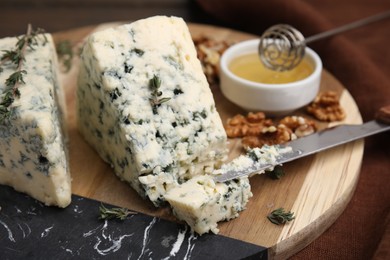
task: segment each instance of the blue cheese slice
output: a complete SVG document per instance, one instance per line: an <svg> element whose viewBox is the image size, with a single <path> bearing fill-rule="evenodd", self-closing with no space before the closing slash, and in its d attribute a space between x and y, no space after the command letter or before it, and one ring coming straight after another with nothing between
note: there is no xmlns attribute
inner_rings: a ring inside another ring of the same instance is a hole
<svg viewBox="0 0 390 260"><path fill-rule="evenodd" d="M11 117L0 124L0 183L14 187L18 191L24 192L47 205L56 205L60 207L65 207L71 202L71 181L68 164L66 146L66 133L64 117L64 95L58 80L56 53L51 35L45 34L46 40L40 37L33 50L27 49L23 68L27 73L24 77L25 84L19 84L20 98L16 98L11 107L12 113ZM0 96L6 88L5 81L15 70L15 65L6 62L2 64L3 70L0 74ZM0 40L0 50L7 50L15 48L16 38L5 38Z"/></svg>
<svg viewBox="0 0 390 260"><path fill-rule="evenodd" d="M248 178L247 177L238 179L224 183L215 183L211 175L206 175L195 177L183 184L166 192L165 198L172 207L173 211L177 218L185 221L190 226L192 230L201 235L210 231L214 233L219 233L218 222L225 220L229 220L238 217L240 211L244 210L249 199L252 195Z"/></svg>
<svg viewBox="0 0 390 260"><path fill-rule="evenodd" d="M181 18L174 17L156 16L121 26L94 33L87 40L82 52L77 94L77 108L79 129L86 139L96 150L102 158L112 166L118 177L127 182L141 195L148 198L157 206L164 202L164 194L171 188L197 175L213 171L226 157L226 135L214 102L212 94L203 71L187 26ZM152 83L157 80L159 84L157 92Z"/></svg>
<svg viewBox="0 0 390 260"><path fill-rule="evenodd" d="M261 148L249 149L245 155L241 155L230 162L222 165L220 169L215 170L212 175L198 176L177 187L172 188L166 193L165 198L171 206L173 211L177 218L186 222L196 233L201 234L209 232L218 233L218 222L232 219L238 217L240 211L244 210L249 199L252 195L248 177L244 177L223 183L215 183L213 176L225 173L231 171L245 171L257 165L276 165L278 157L282 154L292 152L290 147L283 148L276 146L264 146Z"/></svg>
<svg viewBox="0 0 390 260"><path fill-rule="evenodd" d="M274 166L279 165L278 160L282 155L288 154L292 152L292 148L289 146L271 145L273 146L265 145L260 148L247 149L246 155L241 155L227 164L223 164L220 169L215 170L213 173L215 175L219 175L224 174L230 171L249 172L253 171L253 169L258 169L267 166L266 170L271 171L274 169ZM262 174L266 171L264 170L251 174Z"/></svg>

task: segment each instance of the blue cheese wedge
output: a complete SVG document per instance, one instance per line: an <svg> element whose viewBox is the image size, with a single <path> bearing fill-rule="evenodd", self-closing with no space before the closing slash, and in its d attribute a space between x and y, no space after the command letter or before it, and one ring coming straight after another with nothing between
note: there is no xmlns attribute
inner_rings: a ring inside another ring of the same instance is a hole
<svg viewBox="0 0 390 260"><path fill-rule="evenodd" d="M230 162L222 165L220 169L214 171L212 175L197 176L183 184L171 189L166 193L165 198L171 206L174 214L177 218L186 222L196 233L201 234L209 232L218 233L219 231L217 226L219 221L229 220L238 217L240 211L244 210L249 199L252 195L248 177L244 177L223 183L215 183L213 176L225 173L231 171L244 171L258 165L275 165L277 161L277 157L284 153L290 152L291 148L280 148L276 146L264 146L260 148L249 149L245 155L241 155Z"/></svg>
<svg viewBox="0 0 390 260"><path fill-rule="evenodd" d="M56 205L60 207L66 207L71 201L71 181L68 164L66 145L66 133L64 117L64 95L58 80L56 53L51 35L45 34L46 40L39 36L33 51L28 47L23 64L23 69L28 72L23 77L25 84L19 84L20 98L16 98L11 107L12 113L11 117L0 124L0 183L14 187L18 191L24 192L47 205ZM15 71L15 65L6 62L1 65L3 70L0 74L0 98L6 87L5 82L9 75ZM7 50L14 49L17 38L5 38L0 40L0 50Z"/></svg>
<svg viewBox="0 0 390 260"><path fill-rule="evenodd" d="M203 71L187 26L181 18L174 17L156 16L121 26L94 33L87 40L82 52L77 94L77 108L79 129L85 138L96 150L103 159L111 165L119 178L129 183L141 195L148 198L157 206L164 202L164 194L170 189L197 175L213 171L226 157L226 135L214 102L212 94Z"/></svg>
<svg viewBox="0 0 390 260"><path fill-rule="evenodd" d="M240 211L244 210L249 199L252 195L248 178L247 177L238 179L224 183L215 183L211 175L204 175L195 177L183 184L166 192L165 198L171 206L177 218L185 221L191 228L195 232L201 235L210 231L217 234L219 231L217 223L224 220L229 220L238 217Z"/></svg>

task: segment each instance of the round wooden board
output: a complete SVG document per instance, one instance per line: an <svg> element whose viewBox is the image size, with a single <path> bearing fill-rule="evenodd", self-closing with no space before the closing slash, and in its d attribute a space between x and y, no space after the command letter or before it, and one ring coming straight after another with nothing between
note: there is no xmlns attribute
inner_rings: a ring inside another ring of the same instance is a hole
<svg viewBox="0 0 390 260"><path fill-rule="evenodd" d="M337 218L343 211L353 194L359 175L363 152L363 141L357 141L289 163L284 166L286 174L281 180L272 180L263 175L255 176L250 179L253 195L245 210L236 219L219 224L220 234L269 248L269 258L286 258L299 251L324 232ZM75 117L74 98L76 85L78 62L78 57L74 57L71 71L61 74L61 79L66 90L70 144L70 158L73 193L166 219L175 220L168 208L155 209L151 203L140 198L138 194L125 183L120 181L109 166L103 162L94 150L86 143L78 132ZM342 123L361 124L362 120L358 109L353 99L347 90L328 72L324 70L322 75L321 90L333 90L340 94L342 107L347 111L347 118ZM190 24L190 31L194 38L204 36L229 42L234 42L254 38L254 36L228 29L204 25ZM119 24L114 23L81 28L54 34L55 41L69 40L78 50L86 36L94 31ZM247 113L226 100L220 91L218 86L211 86L217 107L223 122L238 113ZM266 217L271 211L280 207L293 211L296 218L293 222L281 226L273 225ZM242 152L240 140L230 140L230 160ZM320 124L321 129L329 126L325 124ZM305 114L301 110L294 114Z"/></svg>

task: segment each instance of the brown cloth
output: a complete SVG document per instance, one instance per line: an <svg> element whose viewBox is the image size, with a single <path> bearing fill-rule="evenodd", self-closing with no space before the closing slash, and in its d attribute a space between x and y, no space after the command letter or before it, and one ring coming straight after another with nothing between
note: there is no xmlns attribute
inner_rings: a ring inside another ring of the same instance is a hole
<svg viewBox="0 0 390 260"><path fill-rule="evenodd" d="M390 132L366 138L364 155L360 178L354 195L346 209L336 222L325 232L307 247L291 258L296 259L390 259ZM344 33L335 37L310 44L310 47L317 51L323 60L324 67L340 80L353 96L358 105L364 121L373 119L376 111L382 106L390 105L390 18L385 21L379 22ZM248 0L198 0L199 5L208 13L221 21L226 26L259 35L272 24L283 23L291 24L306 36L311 35L388 10L390 10L390 0L343 0L339 1L279 0L270 1Z"/></svg>

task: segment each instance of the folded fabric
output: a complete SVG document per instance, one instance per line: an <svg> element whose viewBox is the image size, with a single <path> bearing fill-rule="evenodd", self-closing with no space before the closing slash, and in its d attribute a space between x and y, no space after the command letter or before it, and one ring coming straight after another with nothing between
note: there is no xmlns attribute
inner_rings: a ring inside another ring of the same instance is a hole
<svg viewBox="0 0 390 260"><path fill-rule="evenodd" d="M390 211L390 192L388 185L390 178L390 136L388 132L380 135L366 139L364 156L360 179L354 195L345 211L330 228L306 248L294 256L293 259L369 259L374 256L389 257L390 253L389 243L381 242L381 238L385 239L390 235L383 233L389 221L385 221ZM373 119L376 111L382 106L390 104L390 51L388 47L390 24L390 19L314 43L309 46L317 51L323 60L324 67L340 80L352 95L358 105L364 121ZM386 0L345 0L337 4L325 1L284 0L266 1L249 0L245 1L227 0L196 0L203 9L216 18L218 23L222 22L227 26L259 35L267 28L273 24L282 23L290 24L302 32L306 37L332 28L339 25L357 20L390 9L390 2ZM376 252L378 245L380 249Z"/></svg>

